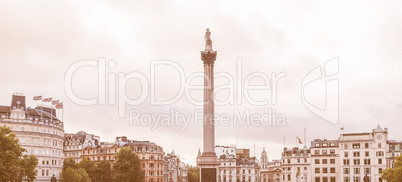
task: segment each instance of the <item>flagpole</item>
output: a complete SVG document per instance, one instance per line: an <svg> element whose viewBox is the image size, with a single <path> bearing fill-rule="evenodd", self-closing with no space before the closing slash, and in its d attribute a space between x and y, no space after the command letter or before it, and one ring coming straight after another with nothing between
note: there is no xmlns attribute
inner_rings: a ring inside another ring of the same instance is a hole
<svg viewBox="0 0 402 182"><path fill-rule="evenodd" d="M41 107L40 105L41 109L41 120L43 123L43 117L42 112L43 114L43 94L40 96L42 96L41 101Z"/></svg>
<svg viewBox="0 0 402 182"><path fill-rule="evenodd" d="M306 147L306 127L304 127L304 143Z"/></svg>

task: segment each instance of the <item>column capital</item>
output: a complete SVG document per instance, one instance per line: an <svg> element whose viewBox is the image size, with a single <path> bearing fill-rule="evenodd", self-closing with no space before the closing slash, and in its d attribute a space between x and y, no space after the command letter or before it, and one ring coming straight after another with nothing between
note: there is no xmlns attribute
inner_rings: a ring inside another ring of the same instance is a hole
<svg viewBox="0 0 402 182"><path fill-rule="evenodd" d="M206 64L214 64L214 62L216 59L217 51L201 51L201 58L205 65Z"/></svg>

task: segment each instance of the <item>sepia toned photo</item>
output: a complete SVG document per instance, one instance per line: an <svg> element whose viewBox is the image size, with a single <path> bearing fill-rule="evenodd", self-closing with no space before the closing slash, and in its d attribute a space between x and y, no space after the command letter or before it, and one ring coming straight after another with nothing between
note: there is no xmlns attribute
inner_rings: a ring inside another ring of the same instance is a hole
<svg viewBox="0 0 402 182"><path fill-rule="evenodd" d="M121 1L1 0L0 5L0 54L2 58L0 69L0 182L402 182L402 21L402 1L397 1L240 1L189 1L177 0L155 1L127 0Z"/></svg>

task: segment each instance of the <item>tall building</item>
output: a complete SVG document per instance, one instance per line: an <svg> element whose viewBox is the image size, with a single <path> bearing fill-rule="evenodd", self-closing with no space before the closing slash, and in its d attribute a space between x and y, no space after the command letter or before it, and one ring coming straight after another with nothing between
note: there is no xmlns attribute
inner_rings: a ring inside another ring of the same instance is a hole
<svg viewBox="0 0 402 182"><path fill-rule="evenodd" d="M311 178L311 159L309 147L305 146L303 148L299 148L295 147L296 148L289 149L285 147L282 156L281 161L282 159L282 181L287 181L308 182L312 181Z"/></svg>
<svg viewBox="0 0 402 182"><path fill-rule="evenodd" d="M33 154L38 158L38 164L35 170L37 173L37 179L34 181L50 181L50 178L54 175L58 178L62 170L63 162L63 148L64 126L63 122L56 117L56 109L52 106L41 105L34 108L26 107L26 102L24 94L18 93L14 93L12 96L11 106L0 106L0 124L8 126L16 136L21 146L27 150L26 154L30 155Z"/></svg>
<svg viewBox="0 0 402 182"><path fill-rule="evenodd" d="M316 139L311 142L311 146L310 150L311 158L312 180L315 182L336 182L340 181L339 157L339 145L338 140L331 140L323 139L325 140Z"/></svg>
<svg viewBox="0 0 402 182"><path fill-rule="evenodd" d="M387 151L387 147L388 133L387 128L383 129L379 126L374 129L369 133L355 133L341 134L339 138L340 168L341 173L340 176L341 180L345 182L358 181L362 181L365 175L367 174L371 182L382 182L381 173L387 166L385 155Z"/></svg>

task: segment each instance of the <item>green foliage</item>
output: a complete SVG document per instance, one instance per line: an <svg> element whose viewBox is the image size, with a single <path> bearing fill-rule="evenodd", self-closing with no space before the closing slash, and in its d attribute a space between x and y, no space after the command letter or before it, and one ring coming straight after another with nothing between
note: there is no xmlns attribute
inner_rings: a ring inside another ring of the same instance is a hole
<svg viewBox="0 0 402 182"><path fill-rule="evenodd" d="M116 157L116 160L113 166L116 182L140 182L144 181L144 177L143 172L141 168L140 160L137 154L133 152L131 148L129 147L124 147L119 150Z"/></svg>
<svg viewBox="0 0 402 182"><path fill-rule="evenodd" d="M91 180L89 176L85 170L86 169L81 168L77 169L74 169L70 167L68 167L64 170L63 171L61 177L61 181L64 182L91 182Z"/></svg>
<svg viewBox="0 0 402 182"><path fill-rule="evenodd" d="M36 156L28 156L26 155L22 156L22 153L26 151L24 148L20 147L19 143L14 134L12 134L10 128L5 126L0 126L0 181L22 181L22 179L28 181L32 181L36 178L36 174L34 170L38 162Z"/></svg>
<svg viewBox="0 0 402 182"><path fill-rule="evenodd" d="M78 163L78 167L84 169L87 173L89 177L93 180L93 175L94 177L93 170L94 172L95 163L87 158L84 157L80 163Z"/></svg>
<svg viewBox="0 0 402 182"><path fill-rule="evenodd" d="M81 180L81 175L79 174L77 169L74 169L70 167L66 167L62 172L61 179L62 182L80 182Z"/></svg>
<svg viewBox="0 0 402 182"><path fill-rule="evenodd" d="M81 182L91 182L91 180L88 174L85 169L81 168L77 169L76 169L81 178Z"/></svg>
<svg viewBox="0 0 402 182"><path fill-rule="evenodd" d="M200 168L198 167L194 167L190 166L192 167L188 167L188 182L199 182L200 180Z"/></svg>
<svg viewBox="0 0 402 182"><path fill-rule="evenodd" d="M67 169L69 167L73 169L78 169L78 166L73 158L66 158L68 159L64 159L63 166L63 171Z"/></svg>
<svg viewBox="0 0 402 182"><path fill-rule="evenodd" d="M402 156L398 156L394 164L394 168L390 168L383 171L381 179L386 180L388 182L401 182L402 180Z"/></svg>
<svg viewBox="0 0 402 182"><path fill-rule="evenodd" d="M113 181L113 174L111 168L111 164L107 161L103 160L97 164L94 171L93 181L100 182L109 182Z"/></svg>
<svg viewBox="0 0 402 182"><path fill-rule="evenodd" d="M22 171L21 169L22 175L21 175L24 179L24 181L33 182L36 178L36 174L35 169L38 163L38 160L36 156L32 155L24 155L21 161L21 163Z"/></svg>

